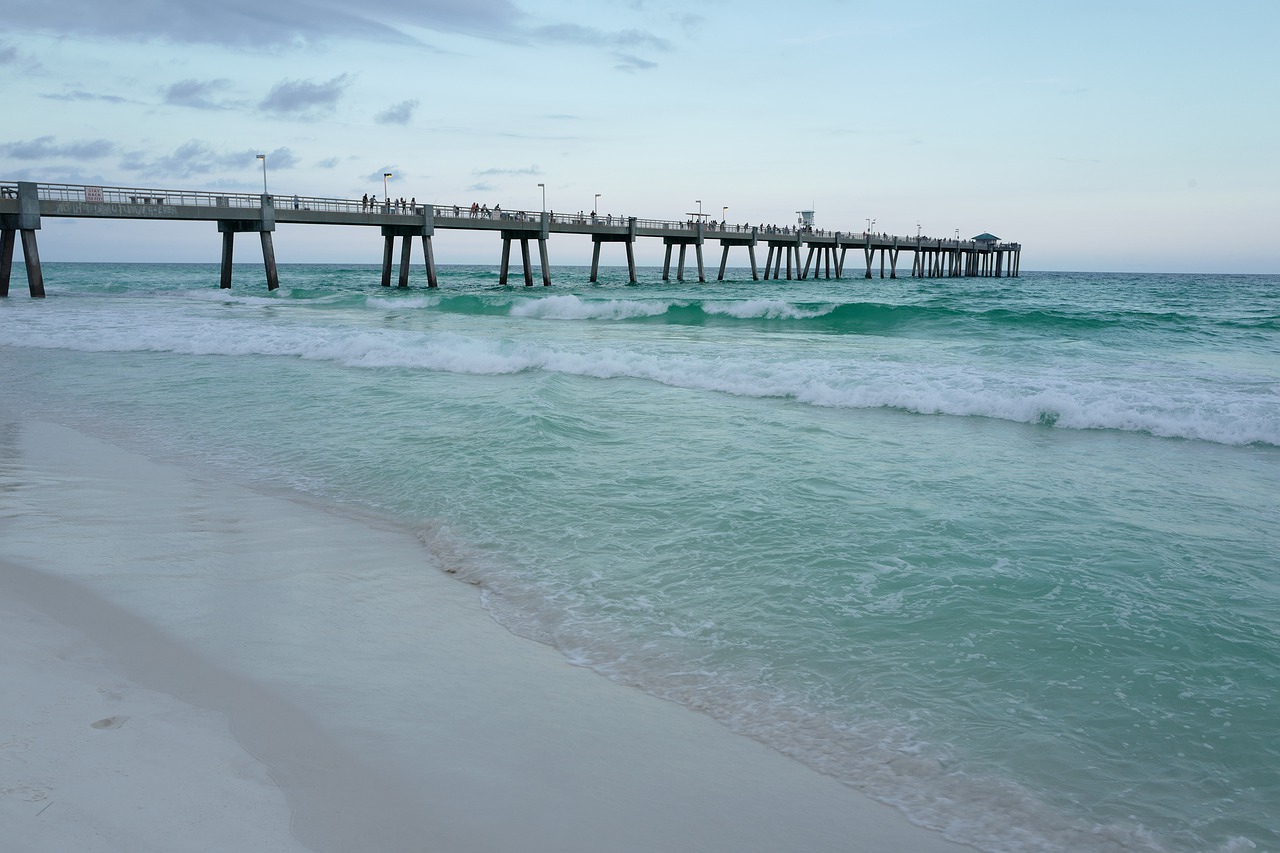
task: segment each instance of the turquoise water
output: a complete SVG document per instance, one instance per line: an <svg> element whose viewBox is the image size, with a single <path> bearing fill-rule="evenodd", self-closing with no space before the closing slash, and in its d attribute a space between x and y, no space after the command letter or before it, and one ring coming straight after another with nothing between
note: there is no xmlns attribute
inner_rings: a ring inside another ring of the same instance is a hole
<svg viewBox="0 0 1280 853"><path fill-rule="evenodd" d="M119 442L244 481L378 514L419 530L436 566L482 586L486 606L511 629L555 645L578 664L698 709L957 838L990 850L1280 850L1280 277L1024 273L1022 278L779 282L663 283L652 268L633 286L615 269L592 286L581 268L556 268L554 288L500 287L491 268L443 268L440 290L380 288L375 266L283 267L281 291L269 295L248 265L231 293L217 289L217 266L48 264L45 302L21 292L0 304L0 358L9 406L64 419ZM412 622L389 597L356 612Z"/></svg>

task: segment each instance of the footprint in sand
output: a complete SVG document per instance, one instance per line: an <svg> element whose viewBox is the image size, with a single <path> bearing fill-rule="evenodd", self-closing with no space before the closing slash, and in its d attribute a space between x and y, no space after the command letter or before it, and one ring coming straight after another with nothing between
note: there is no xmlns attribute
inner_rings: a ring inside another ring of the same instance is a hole
<svg viewBox="0 0 1280 853"><path fill-rule="evenodd" d="M91 727L97 729L113 729L121 727L128 718L124 716L114 716L102 719L95 722L91 723Z"/></svg>

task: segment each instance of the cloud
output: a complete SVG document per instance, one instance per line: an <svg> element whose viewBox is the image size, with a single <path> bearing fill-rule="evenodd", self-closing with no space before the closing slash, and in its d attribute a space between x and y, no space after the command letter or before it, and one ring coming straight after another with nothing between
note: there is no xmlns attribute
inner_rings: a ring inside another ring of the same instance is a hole
<svg viewBox="0 0 1280 853"><path fill-rule="evenodd" d="M400 102L385 109L375 116L375 121L380 124L386 124L407 125L411 120L413 113L420 103L416 98Z"/></svg>
<svg viewBox="0 0 1280 853"><path fill-rule="evenodd" d="M212 44L248 48L302 47L335 38L353 37L383 43L394 42L422 44L403 29L411 27L492 38L512 38L526 15L509 0L363 0L355 9L345 0L220 0L212 3L201 0L44 0L38 3L6 4L5 25L12 31L68 34L147 41L159 40L182 44Z"/></svg>
<svg viewBox="0 0 1280 853"><path fill-rule="evenodd" d="M543 174L542 170L536 164L529 167L513 169L503 168L491 168L483 170L478 170L472 173L477 177L502 176L539 176Z"/></svg>
<svg viewBox="0 0 1280 853"><path fill-rule="evenodd" d="M258 106L265 111L282 115L301 117L333 110L350 82L348 74L343 74L328 81L317 83L307 80L285 80L277 83Z"/></svg>
<svg viewBox="0 0 1280 853"><path fill-rule="evenodd" d="M336 168L340 162L340 158L336 157L332 157L319 161L315 164L317 168L328 169Z"/></svg>
<svg viewBox="0 0 1280 853"><path fill-rule="evenodd" d="M615 66L616 69L626 72L645 71L657 67L657 63L629 54L615 53L615 59L619 62Z"/></svg>
<svg viewBox="0 0 1280 853"><path fill-rule="evenodd" d="M658 35L639 29L608 31L569 22L543 23L510 0L364 0L354 6L347 0L218 0L110 0L44 0L7 4L3 21L8 31L140 41L165 41L177 44L202 44L254 50L289 48L299 49L334 40L356 39L381 44L401 43L433 49L413 33L422 31L465 36L514 44L573 44L601 48L669 50L670 42ZM676 24L688 27L688 20L678 19Z"/></svg>
<svg viewBox="0 0 1280 853"><path fill-rule="evenodd" d="M261 168L256 156L262 152L251 149L235 151L218 151L206 143L198 140L192 140L180 146L171 153L154 156L149 156L143 152L128 152L121 161L121 168L152 178L173 178L186 179L229 172L243 174L250 174L256 168ZM281 147L266 154L267 168L272 171L289 169L297 164L297 158L289 149Z"/></svg>
<svg viewBox="0 0 1280 853"><path fill-rule="evenodd" d="M477 182L467 187L468 191L485 192L494 191L496 188L492 185L486 182Z"/></svg>
<svg viewBox="0 0 1280 853"><path fill-rule="evenodd" d="M83 160L99 159L115 152L115 144L106 139L80 140L59 145L53 136L43 136L32 140L15 142L0 145L0 155L18 159L34 160L59 158Z"/></svg>
<svg viewBox="0 0 1280 853"><path fill-rule="evenodd" d="M59 94L46 94L41 97L52 100L80 102L87 101L102 101L119 104L128 103L139 103L130 99L119 96L94 93L81 90L74 90Z"/></svg>
<svg viewBox="0 0 1280 853"><path fill-rule="evenodd" d="M394 183L396 179L402 179L410 177L401 171L398 166L388 165L365 176L361 180L373 181L382 184L384 173L391 173L392 176L388 183Z"/></svg>
<svg viewBox="0 0 1280 853"><path fill-rule="evenodd" d="M0 44L0 65L13 64L17 62L18 56L17 50L13 45L5 44Z"/></svg>
<svg viewBox="0 0 1280 853"><path fill-rule="evenodd" d="M615 47L638 48L648 48L664 51L669 50L671 46L668 40L644 31L631 29L614 32L607 32L594 28L571 23L558 23L534 28L530 33L537 41L586 45L603 45Z"/></svg>
<svg viewBox="0 0 1280 853"><path fill-rule="evenodd" d="M225 90L230 82L224 78L205 81L190 79L171 84L164 92L163 100L166 104L203 109L221 109L225 107L214 101L211 96Z"/></svg>

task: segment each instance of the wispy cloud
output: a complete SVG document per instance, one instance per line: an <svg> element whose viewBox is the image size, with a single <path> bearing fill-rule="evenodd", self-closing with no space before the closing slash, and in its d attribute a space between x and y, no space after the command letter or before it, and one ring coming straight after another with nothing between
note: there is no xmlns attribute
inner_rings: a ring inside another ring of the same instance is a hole
<svg viewBox="0 0 1280 853"><path fill-rule="evenodd" d="M474 171L473 174L477 177L510 176L539 176L543 174L542 170L536 164L531 166L522 168L492 168Z"/></svg>
<svg viewBox="0 0 1280 853"><path fill-rule="evenodd" d="M67 92L46 94L41 97L52 100L75 102L83 102L100 101L117 104L134 103L139 102L120 96L90 92L83 90L72 90Z"/></svg>
<svg viewBox="0 0 1280 853"><path fill-rule="evenodd" d="M613 55L617 61L615 68L618 70L630 73L637 71L643 71L652 69L657 67L657 63L630 54L616 53Z"/></svg>

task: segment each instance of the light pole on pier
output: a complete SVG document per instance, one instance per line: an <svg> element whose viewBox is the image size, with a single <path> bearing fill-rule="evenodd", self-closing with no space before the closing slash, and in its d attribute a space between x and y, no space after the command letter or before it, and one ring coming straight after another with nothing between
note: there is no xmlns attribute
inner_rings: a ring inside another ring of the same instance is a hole
<svg viewBox="0 0 1280 853"><path fill-rule="evenodd" d="M955 230L955 237L957 243L959 240L959 231L957 227Z"/></svg>
<svg viewBox="0 0 1280 853"><path fill-rule="evenodd" d="M383 172L384 184L384 198L389 208L390 203L388 187L388 179L393 176L393 173L387 172Z"/></svg>
<svg viewBox="0 0 1280 853"><path fill-rule="evenodd" d="M917 242L919 242L921 235L921 224L918 220L917 227Z"/></svg>
<svg viewBox="0 0 1280 853"><path fill-rule="evenodd" d="M598 213L598 201L602 194L597 193L594 195L593 208L593 215Z"/></svg>
<svg viewBox="0 0 1280 853"><path fill-rule="evenodd" d="M867 218L867 232L869 235L872 231L872 229L876 222L876 219L872 218Z"/></svg>
<svg viewBox="0 0 1280 853"><path fill-rule="evenodd" d="M541 187L542 193L542 212L545 213L546 211L546 198L545 183L538 183L537 186Z"/></svg>
<svg viewBox="0 0 1280 853"><path fill-rule="evenodd" d="M698 207L698 217L700 221L702 217L702 200L698 199L700 200L695 200Z"/></svg>
<svg viewBox="0 0 1280 853"><path fill-rule="evenodd" d="M722 209L721 227L723 228L725 224L725 216L727 212L727 206L723 206Z"/></svg>
<svg viewBox="0 0 1280 853"><path fill-rule="evenodd" d="M256 158L262 161L263 175L263 191L264 197L267 193L267 173L266 154L258 154Z"/></svg>

